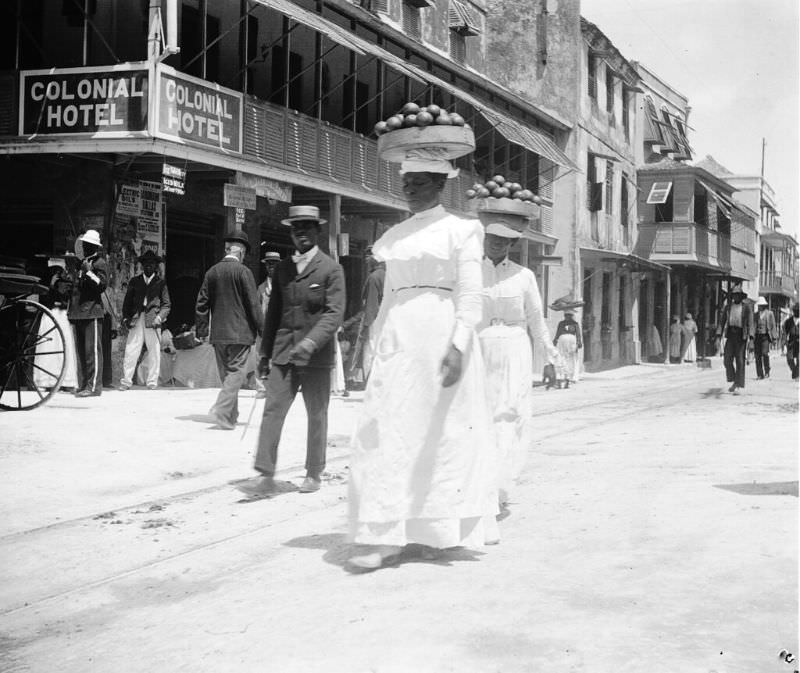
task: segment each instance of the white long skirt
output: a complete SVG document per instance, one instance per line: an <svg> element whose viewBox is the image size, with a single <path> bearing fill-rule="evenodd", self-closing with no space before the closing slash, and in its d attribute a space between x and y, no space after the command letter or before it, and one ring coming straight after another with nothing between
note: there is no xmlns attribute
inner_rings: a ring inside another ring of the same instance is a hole
<svg viewBox="0 0 800 673"><path fill-rule="evenodd" d="M579 360L576 335L572 334L561 334L558 339L557 346L559 352L562 357L563 365L563 375L558 378L564 378L570 381L577 381L577 373L579 370Z"/></svg>
<svg viewBox="0 0 800 673"><path fill-rule="evenodd" d="M531 343L525 327L497 325L485 328L479 334L486 372L488 405L491 412L499 502L509 502L513 484L522 469L524 452L530 441L530 419L533 407L532 384L533 375Z"/></svg>
<svg viewBox="0 0 800 673"><path fill-rule="evenodd" d="M73 328L68 319L66 310L62 308L49 309L61 329L64 337L63 343L57 330L53 330L53 321L46 315L42 314L37 335L45 340L37 344L36 353L34 360L33 377L34 383L41 388L50 388L56 385L58 373L63 365L65 372L60 386L78 388L77 369L77 359ZM64 350L63 359L61 354L52 354L47 351L57 351Z"/></svg>
<svg viewBox="0 0 800 673"><path fill-rule="evenodd" d="M484 390L484 368L476 338L463 355L462 376L454 386L443 388L440 367L451 341L455 308L448 294L419 290L383 298L395 303L387 308L386 318L376 343L375 354L362 409L353 438L349 485L349 525L351 542L374 545L402 545L417 543L434 547L479 546L497 537L496 531L487 531L497 511L496 484L492 471L489 423Z"/></svg>
<svg viewBox="0 0 800 673"><path fill-rule="evenodd" d="M689 337L688 345L685 352L683 357L684 361L693 362L697 359L696 342L695 336Z"/></svg>

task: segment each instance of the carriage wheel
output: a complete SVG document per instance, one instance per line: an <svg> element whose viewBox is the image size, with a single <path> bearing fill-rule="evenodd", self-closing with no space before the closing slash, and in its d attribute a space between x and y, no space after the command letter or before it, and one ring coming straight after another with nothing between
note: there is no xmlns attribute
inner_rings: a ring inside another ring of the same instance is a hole
<svg viewBox="0 0 800 673"><path fill-rule="evenodd" d="M50 311L39 303L24 298L0 306L0 410L29 410L43 404L58 391L65 374L65 338L61 328Z"/></svg>

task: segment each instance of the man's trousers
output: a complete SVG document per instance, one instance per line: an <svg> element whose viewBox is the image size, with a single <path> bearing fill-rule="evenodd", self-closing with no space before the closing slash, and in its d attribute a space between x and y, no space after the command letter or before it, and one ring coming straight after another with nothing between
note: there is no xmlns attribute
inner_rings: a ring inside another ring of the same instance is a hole
<svg viewBox="0 0 800 673"><path fill-rule="evenodd" d="M769 377L770 373L770 365L769 352L771 340L768 334L760 334L756 333L754 341L754 354L757 374L758 378Z"/></svg>
<svg viewBox="0 0 800 673"><path fill-rule="evenodd" d="M723 358L726 374L726 378L729 383L734 383L742 389L745 385L745 356L747 344L747 340L743 333L743 329L738 327L728 327L726 334L726 339Z"/></svg>
<svg viewBox="0 0 800 673"><path fill-rule="evenodd" d="M307 432L306 472L317 479L325 468L326 460L327 426L331 379L331 368L299 367L292 365L274 365L271 370L266 382L266 398L262 420L255 463L255 469L265 475L273 477L276 467L278 447L285 418L299 389L301 389L308 419Z"/></svg>
<svg viewBox="0 0 800 673"><path fill-rule="evenodd" d="M79 374L78 378L79 390L85 390L98 394L102 392L103 353L102 348L102 318L94 319L80 319L71 321L75 328L75 340L77 360L79 368Z"/></svg>
<svg viewBox="0 0 800 673"><path fill-rule="evenodd" d="M129 387L133 384L133 378L137 362L143 346L147 349L144 363L147 370L147 377L146 384L152 387L157 386L160 372L160 341L158 329L145 327L145 315L141 312L135 319L131 328L128 332L124 355L122 385Z"/></svg>
<svg viewBox="0 0 800 673"><path fill-rule="evenodd" d="M214 344L214 348L219 375L222 385L216 401L210 410L211 415L217 416L234 425L238 418L238 393L245 381L248 360L252 346L241 344Z"/></svg>

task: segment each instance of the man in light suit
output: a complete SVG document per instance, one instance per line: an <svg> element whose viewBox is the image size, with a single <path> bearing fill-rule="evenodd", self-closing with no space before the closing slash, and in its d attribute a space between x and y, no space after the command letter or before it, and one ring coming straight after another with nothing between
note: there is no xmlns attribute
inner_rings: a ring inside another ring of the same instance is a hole
<svg viewBox="0 0 800 673"><path fill-rule="evenodd" d="M147 372L147 387L152 390L157 389L161 363L160 330L170 311L170 300L165 281L158 275L158 265L162 259L151 250L147 250L139 259L143 272L131 279L124 299L122 311L123 317L122 321L129 331L126 343L123 366L123 374L119 390L125 391L130 389L135 368L143 346L148 350L145 361Z"/></svg>
<svg viewBox="0 0 800 673"><path fill-rule="evenodd" d="M754 349L757 378L761 380L770 376L770 363L769 354L771 343L776 342L778 338L777 326L774 314L768 307L768 301L761 295L756 302L758 312L755 317L755 330Z"/></svg>
<svg viewBox="0 0 800 673"><path fill-rule="evenodd" d="M754 325L753 312L751 304L743 301L746 296L741 284L735 284L731 289L728 302L723 309L719 328L717 334L725 336L724 357L724 363L727 381L732 384L728 391L735 395L739 394L738 390L745 387L745 356L747 348L754 335Z"/></svg>
<svg viewBox="0 0 800 673"><path fill-rule="evenodd" d="M262 328L262 313L260 308L255 280L250 269L242 263L250 247L247 235L244 231L237 230L224 237L226 254L223 260L211 267L205 275L196 303L196 333L198 338L205 339L209 334L210 321L210 341L213 345L222 386L215 403L210 412L218 426L226 430L234 430L238 415L238 393L247 375L247 364L251 349Z"/></svg>
<svg viewBox="0 0 800 673"><path fill-rule="evenodd" d="M291 236L296 249L295 254L279 263L275 274L264 326L259 365L260 374L266 377L266 397L254 468L261 476L249 483L240 485L239 489L250 496L268 496L276 492L275 475L278 448L283 424L297 392L301 389L308 417L306 466L306 476L300 488L300 492L309 493L319 490L326 459L327 417L332 369L335 364L335 335L343 320L345 305L345 282L342 267L320 250L317 244L325 220L320 219L318 207L310 206L292 206L283 224L291 227Z"/></svg>

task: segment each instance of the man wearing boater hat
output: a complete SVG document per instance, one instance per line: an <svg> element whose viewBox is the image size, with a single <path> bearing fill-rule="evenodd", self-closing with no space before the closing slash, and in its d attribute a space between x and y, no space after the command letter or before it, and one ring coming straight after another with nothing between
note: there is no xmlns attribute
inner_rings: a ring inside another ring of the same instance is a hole
<svg viewBox="0 0 800 673"><path fill-rule="evenodd" d="M529 418L532 413L533 343L541 346L549 362L560 363L560 356L552 342L544 317L541 298L535 276L531 270L508 259L509 250L519 238L527 222L522 218L491 213L480 213L481 219L488 224L485 230L483 269L483 315L478 332L486 368L486 390L492 416L498 476L498 498L501 506L508 502L512 485L521 466L522 455L529 438Z"/></svg>
<svg viewBox="0 0 800 673"><path fill-rule="evenodd" d="M289 226L296 253L279 263L273 278L260 349L259 374L266 379L266 397L254 467L261 475L252 482L240 485L239 489L251 497L268 496L276 491L275 475L278 449L284 421L297 393L301 389L307 414L306 476L299 490L304 493L314 492L320 488L326 457L328 407L331 383L331 370L335 364L334 337L343 321L345 302L345 282L342 267L318 248L323 220L319 216L319 208L312 206L292 206L283 224Z"/></svg>
<svg viewBox="0 0 800 673"><path fill-rule="evenodd" d="M90 229L80 236L76 242L75 250L81 261L70 304L68 316L75 329L75 337L79 374L79 389L76 393L77 397L100 396L102 391L103 354L102 349L102 323L105 312L102 301L102 294L107 284L107 264L102 253L100 235L96 230Z"/></svg>
<svg viewBox="0 0 800 673"><path fill-rule="evenodd" d="M210 341L214 348L218 370L222 385L216 401L210 411L217 425L226 430L234 430L238 415L238 393L247 375L247 365L252 347L262 328L262 317L255 280L251 271L242 263L250 246L248 236L243 230L236 230L224 236L226 256L207 271L197 298L196 307L196 335L204 340L209 334L210 321Z"/></svg>
<svg viewBox="0 0 800 673"><path fill-rule="evenodd" d="M123 364L123 376L120 382L120 391L129 390L132 385L134 371L143 346L147 349L145 363L148 389L155 390L158 385L161 358L160 335L161 326L166 320L169 314L171 304L165 281L158 273L158 265L162 259L152 250L147 250L138 258L143 272L131 279L123 302L122 321L128 331Z"/></svg>
<svg viewBox="0 0 800 673"><path fill-rule="evenodd" d="M752 307L749 303L743 301L746 296L741 284L735 284L730 290L728 303L723 309L720 324L717 334L725 336L724 360L727 382L732 383L728 391L735 395L739 395L738 389L745 387L745 355L748 344L754 337L754 319Z"/></svg>

